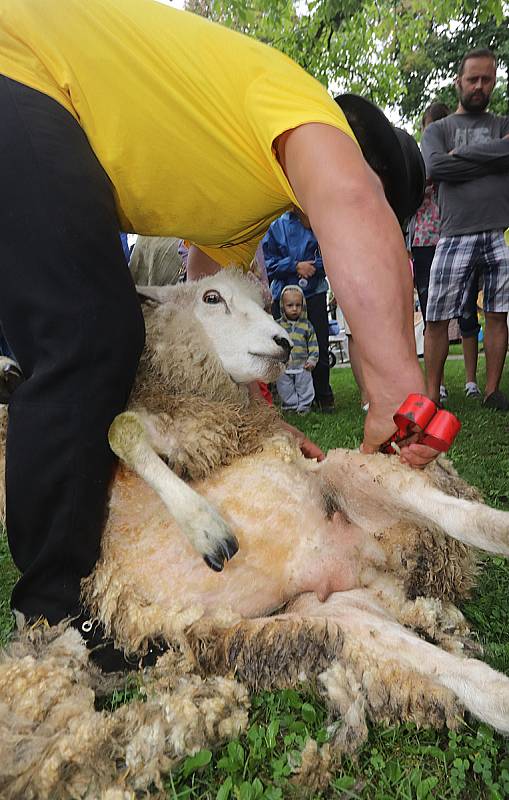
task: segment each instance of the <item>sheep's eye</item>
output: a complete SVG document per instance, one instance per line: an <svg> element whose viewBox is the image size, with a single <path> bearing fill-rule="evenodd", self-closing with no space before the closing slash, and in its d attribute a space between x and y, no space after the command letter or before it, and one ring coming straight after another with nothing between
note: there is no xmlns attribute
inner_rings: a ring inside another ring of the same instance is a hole
<svg viewBox="0 0 509 800"><path fill-rule="evenodd" d="M217 304L222 302L222 298L218 291L207 291L203 297L203 302L209 304Z"/></svg>

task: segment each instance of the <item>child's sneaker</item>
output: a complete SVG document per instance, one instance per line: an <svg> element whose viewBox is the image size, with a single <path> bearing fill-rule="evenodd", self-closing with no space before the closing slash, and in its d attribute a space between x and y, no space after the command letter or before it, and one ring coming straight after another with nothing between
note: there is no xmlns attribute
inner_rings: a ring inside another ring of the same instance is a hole
<svg viewBox="0 0 509 800"><path fill-rule="evenodd" d="M477 399L481 397L481 393L478 385L474 382L467 382L465 385L465 394L466 398L471 399Z"/></svg>
<svg viewBox="0 0 509 800"><path fill-rule="evenodd" d="M447 389L444 385L440 385L439 396L440 402L441 404L447 401L448 399L448 393Z"/></svg>

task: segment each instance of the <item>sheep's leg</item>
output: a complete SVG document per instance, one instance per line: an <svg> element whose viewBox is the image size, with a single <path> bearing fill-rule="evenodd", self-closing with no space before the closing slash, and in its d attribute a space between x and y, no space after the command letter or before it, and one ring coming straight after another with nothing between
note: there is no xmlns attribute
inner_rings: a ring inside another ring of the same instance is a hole
<svg viewBox="0 0 509 800"><path fill-rule="evenodd" d="M222 571L225 561L233 557L238 549L238 542L228 526L212 506L166 466L151 446L145 434L144 426L135 412L126 412L116 417L110 428L109 435L110 446L119 457L154 489L191 543L202 556L209 567L216 571Z"/></svg>
<svg viewBox="0 0 509 800"><path fill-rule="evenodd" d="M412 475L412 481L394 481L394 492L398 497L398 505L412 514L412 516L419 517L427 523L432 523L454 538L464 543L489 552L509 556L509 513L494 509L482 503L462 499L448 495L428 483L424 476Z"/></svg>
<svg viewBox="0 0 509 800"><path fill-rule="evenodd" d="M356 667L359 681L366 684L369 700L369 691L377 692L376 680L383 678L384 662L399 666L410 676L420 675L424 680L423 695L429 682L452 691L463 706L478 718L504 733L509 733L509 678L491 668L479 660L461 657L444 651L438 647L419 638L416 634L400 625L387 610L375 600L369 590L357 589L331 595L326 602L320 603L315 595L309 594L302 596L292 603L289 612L293 615L309 617L326 617L340 628L344 636L342 661ZM379 670L377 675L371 675L371 690L368 684L371 669ZM327 676L322 680L327 686Z"/></svg>
<svg viewBox="0 0 509 800"><path fill-rule="evenodd" d="M141 408L135 412L144 429L147 438L155 452L161 457L173 472L187 480L199 480L209 475L235 455L235 428L225 425L219 429L211 423L210 414L199 413L198 403L192 410L185 404L176 403L171 413L150 413Z"/></svg>
<svg viewBox="0 0 509 800"><path fill-rule="evenodd" d="M417 631L448 651L459 654L482 655L482 647L470 638L470 630L464 616L452 602L434 597L419 596L414 600L407 599L403 581L399 580L389 573L380 575L371 581L366 589L375 601L382 605L386 611L390 613L394 620L406 627Z"/></svg>
<svg viewBox="0 0 509 800"><path fill-rule="evenodd" d="M392 456L362 454L338 450L331 453L324 464L323 472L330 482L335 486L341 497L341 504L352 521L373 531L402 519L426 525L434 525L450 536L466 544L486 551L509 556L509 513L497 510L480 503L447 494L432 484L434 477L418 470L413 470L401 464Z"/></svg>

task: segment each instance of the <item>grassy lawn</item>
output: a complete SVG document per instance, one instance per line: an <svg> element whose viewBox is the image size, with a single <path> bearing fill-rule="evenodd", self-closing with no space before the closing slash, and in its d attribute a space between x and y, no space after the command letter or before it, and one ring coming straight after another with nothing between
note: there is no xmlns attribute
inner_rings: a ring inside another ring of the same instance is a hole
<svg viewBox="0 0 509 800"><path fill-rule="evenodd" d="M375 800L401 800L497 798L509 798L509 743L486 727L470 719L458 732L417 730L414 726L372 728L368 741L355 760L344 759L326 789L311 797ZM245 736L214 753L203 751L185 761L180 768L167 778L167 798L197 798L253 800L303 796L288 782L308 735L322 744L330 734L326 710L311 692L282 691L277 693L261 693L253 698L249 730ZM463 366L461 361L449 361L445 367L449 396L448 407L460 417L464 427L450 454L462 477L480 488L489 504L509 511L509 418L481 409L479 401L467 401L463 396ZM509 567L500 558L487 558L476 594L463 608L485 649L486 660L494 667L509 673ZM288 419L325 449L337 446L358 447L361 438L363 418L351 372L349 368L333 370L332 380L337 402L337 413L328 416L311 413L306 418L288 414ZM4 538L0 537L0 640L5 643L11 628L8 598L15 576ZM484 385L484 359L480 359L479 382ZM509 393L509 376L507 372L502 388Z"/></svg>

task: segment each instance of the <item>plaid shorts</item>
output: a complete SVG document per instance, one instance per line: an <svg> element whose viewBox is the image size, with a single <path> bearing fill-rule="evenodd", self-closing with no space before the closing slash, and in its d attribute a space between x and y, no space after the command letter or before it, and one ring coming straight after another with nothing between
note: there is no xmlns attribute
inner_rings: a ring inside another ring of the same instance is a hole
<svg viewBox="0 0 509 800"><path fill-rule="evenodd" d="M509 312L509 248L505 243L502 229L472 234L444 237L439 240L431 267L428 299L426 316L428 321L448 320L460 317L468 297L468 293L473 281L477 279L477 269L484 282L484 310L488 312Z"/></svg>

